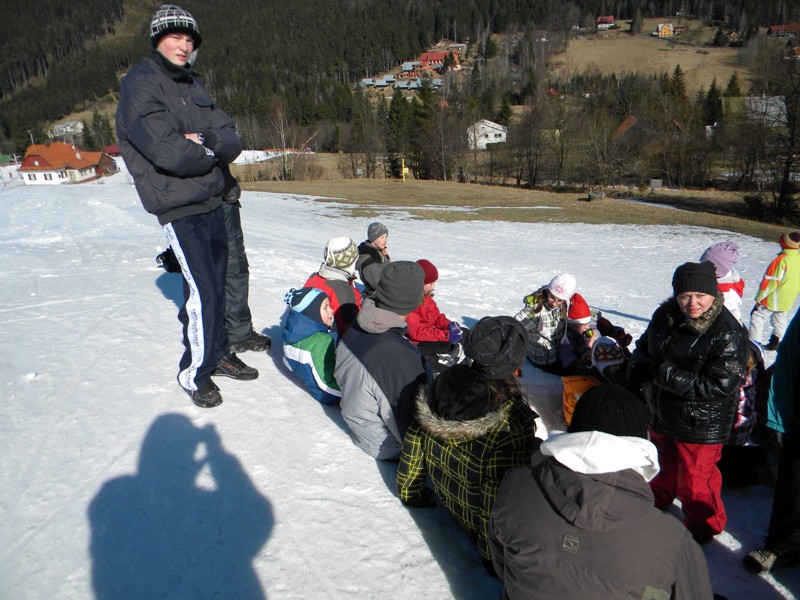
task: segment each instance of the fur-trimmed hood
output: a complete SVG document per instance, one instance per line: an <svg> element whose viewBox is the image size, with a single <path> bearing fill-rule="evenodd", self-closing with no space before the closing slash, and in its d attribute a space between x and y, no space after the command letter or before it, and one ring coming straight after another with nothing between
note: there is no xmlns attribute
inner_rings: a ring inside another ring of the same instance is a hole
<svg viewBox="0 0 800 600"><path fill-rule="evenodd" d="M670 329L681 323L699 335L706 333L722 311L724 307L724 296L718 292L710 308L704 313L697 318L687 319L681 310L675 297L671 297L664 301L661 305L668 320Z"/></svg>
<svg viewBox="0 0 800 600"><path fill-rule="evenodd" d="M502 409L489 411L488 404L488 393L485 380L481 378L475 380L472 385L463 390L459 398L465 402L480 403L485 407L485 412L476 418L468 420L454 420L438 414L431 408L431 404L436 404L432 392L428 387L424 386L419 389L416 400L417 410L417 417L420 427L432 435L445 439L462 438L472 439L481 437L489 433L507 418L509 403L503 404Z"/></svg>

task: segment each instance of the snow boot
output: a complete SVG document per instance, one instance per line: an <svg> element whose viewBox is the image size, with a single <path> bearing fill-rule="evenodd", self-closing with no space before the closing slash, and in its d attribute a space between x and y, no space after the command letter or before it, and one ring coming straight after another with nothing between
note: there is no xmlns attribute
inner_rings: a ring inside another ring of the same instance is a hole
<svg viewBox="0 0 800 600"><path fill-rule="evenodd" d="M224 376L239 380L255 380L259 375L258 370L245 364L235 353L232 352L221 359L212 376Z"/></svg>
<svg viewBox="0 0 800 600"><path fill-rule="evenodd" d="M259 333L252 329L249 336L243 340L230 343L230 351L233 353L239 353L249 351L263 351L268 350L271 346L271 339L269 336Z"/></svg>
<svg viewBox="0 0 800 600"><path fill-rule="evenodd" d="M772 334L767 345L765 347L766 350L773 351L777 351L779 347L780 343L780 339L774 334Z"/></svg>
<svg viewBox="0 0 800 600"><path fill-rule="evenodd" d="M195 405L202 408L210 408L218 406L222 403L222 397L218 388L214 382L209 379L207 382L194 391L182 388L192 399Z"/></svg>
<svg viewBox="0 0 800 600"><path fill-rule="evenodd" d="M767 548L762 548L751 551L743 559L743 564L750 570L756 573L768 573L774 568L790 566L796 566L800 561L800 553L796 552L782 552L771 550Z"/></svg>

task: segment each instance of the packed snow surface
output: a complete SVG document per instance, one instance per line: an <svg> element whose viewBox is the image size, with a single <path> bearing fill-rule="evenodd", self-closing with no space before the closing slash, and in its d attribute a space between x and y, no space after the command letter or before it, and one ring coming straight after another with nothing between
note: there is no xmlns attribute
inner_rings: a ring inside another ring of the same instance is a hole
<svg viewBox="0 0 800 600"><path fill-rule="evenodd" d="M153 259L166 245L156 219L144 211L125 172L88 185L22 186L6 172L0 188L0 331L0 379L3 414L0 429L0 599L145 598L159 596L174 598L354 598L497 599L503 586L484 572L477 550L443 508L406 510L394 494L396 464L376 462L352 444L338 410L317 404L281 363L280 335L284 293L318 268L327 238L346 234L360 243L371 220L380 220L390 228L389 247L393 259L430 259L440 270L437 299L443 313L470 326L481 316L517 313L523 296L563 270L576 275L580 292L607 317L638 337L658 304L670 295L671 272L684 261L696 260L710 243L728 239L740 244L739 270L746 281L745 313L765 267L778 250L778 244L723 231L689 227L487 222L447 223L413 219L405 209L378 211L373 218L352 218L345 203L319 203L310 197L244 192L242 216L251 274L251 306L256 327L273 337L271 351L241 355L262 374L253 382L218 380L225 402L210 411L194 407L175 380L182 344L176 313L182 297L181 277L159 270ZM800 569L780 570L764 578L743 570L741 556L761 543L770 514L771 489L759 486L724 489L729 522L726 532L704 548L716 592L733 599L789 598L800 592ZM541 415L540 436L559 426L560 393L551 380L526 366L523 379L531 401Z"/></svg>

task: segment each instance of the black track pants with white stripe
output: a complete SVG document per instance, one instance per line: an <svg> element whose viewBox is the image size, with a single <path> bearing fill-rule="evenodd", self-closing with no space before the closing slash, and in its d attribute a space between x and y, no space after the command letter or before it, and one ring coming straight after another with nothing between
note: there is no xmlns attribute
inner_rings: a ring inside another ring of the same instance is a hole
<svg viewBox="0 0 800 600"><path fill-rule="evenodd" d="M184 217L173 221L164 226L168 240L181 266L184 282L184 303L179 312L178 317L183 327L184 353L179 364L178 381L183 388L192 391L203 385L207 381L221 359L228 351L228 335L224 325L225 305L225 289L228 255L228 244L223 212L221 207L209 213Z"/></svg>

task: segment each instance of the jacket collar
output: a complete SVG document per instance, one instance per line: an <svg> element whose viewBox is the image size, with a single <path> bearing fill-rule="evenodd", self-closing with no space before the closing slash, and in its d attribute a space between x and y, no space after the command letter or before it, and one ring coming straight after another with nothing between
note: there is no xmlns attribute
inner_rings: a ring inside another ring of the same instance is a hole
<svg viewBox="0 0 800 600"><path fill-rule="evenodd" d="M177 81L190 81L199 76L198 72L188 65L180 66L174 64L168 60L157 50L153 49L151 52L151 58L158 67L171 78Z"/></svg>
<svg viewBox="0 0 800 600"><path fill-rule="evenodd" d="M405 319L401 316L388 310L382 309L377 307L373 299L367 299L363 303L357 317L357 323L365 332L373 334L380 334L392 330L396 330L400 333L404 333L407 327Z"/></svg>
<svg viewBox="0 0 800 600"><path fill-rule="evenodd" d="M704 313L697 318L687 319L681 310L676 299L672 297L663 302L662 306L665 310L671 326L678 326L683 325L696 333L701 335L707 332L711 326L721 313L724 307L724 299L722 294L718 292L710 308Z"/></svg>

